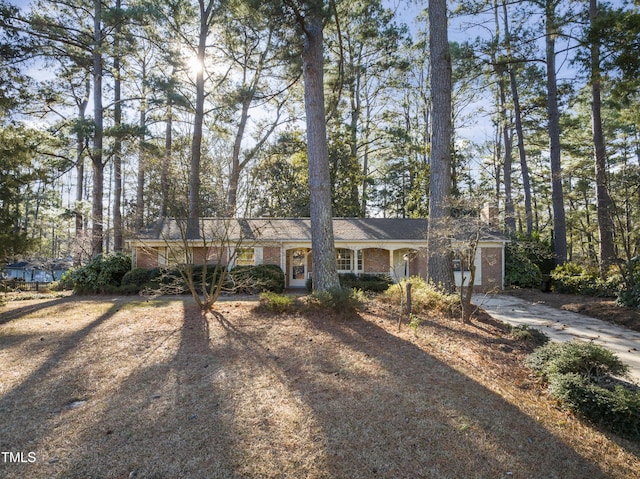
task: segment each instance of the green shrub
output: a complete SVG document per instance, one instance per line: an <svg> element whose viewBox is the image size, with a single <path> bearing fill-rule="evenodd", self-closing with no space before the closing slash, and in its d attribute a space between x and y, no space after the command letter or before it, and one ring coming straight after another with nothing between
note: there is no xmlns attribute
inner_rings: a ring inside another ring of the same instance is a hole
<svg viewBox="0 0 640 479"><path fill-rule="evenodd" d="M260 301L262 306L263 306L268 310L273 313L282 313L290 311L294 308L295 301L292 297L280 294L273 292L268 291L260 294Z"/></svg>
<svg viewBox="0 0 640 479"><path fill-rule="evenodd" d="M629 307L640 307L640 256L639 256L620 266L620 277L624 276L620 282L622 285L618 294L617 300L617 304Z"/></svg>
<svg viewBox="0 0 640 479"><path fill-rule="evenodd" d="M537 346L541 346L547 344L550 340L549 336L548 336L543 332L535 328L531 328L527 324L523 325L515 326L510 328L510 333L513 338L517 340L529 343Z"/></svg>
<svg viewBox="0 0 640 479"><path fill-rule="evenodd" d="M612 353L601 346L579 341L565 343L549 343L535 351L527 357L526 363L548 380L550 394L560 402L563 406L617 434L634 439L640 438L640 391L622 386L623 382L611 379L611 376L625 375L628 371L628 366L623 363Z"/></svg>
<svg viewBox="0 0 640 479"><path fill-rule="evenodd" d="M391 278L387 275L364 274L358 275L352 273L339 274L340 283L342 287L363 290L361 291L380 292L385 291L392 283Z"/></svg>
<svg viewBox="0 0 640 479"><path fill-rule="evenodd" d="M559 343L549 343L533 352L526 360L527 365L547 378L555 374L565 374L572 373L579 374L591 380L598 380L607 376L622 376L628 372L628 366L621 361L617 356L607 349L601 346L588 342L574 340L569 342Z"/></svg>
<svg viewBox="0 0 640 479"><path fill-rule="evenodd" d="M616 303L621 306L632 307L640 307L640 281L632 286L628 288L621 290L616 300Z"/></svg>
<svg viewBox="0 0 640 479"><path fill-rule="evenodd" d="M141 289L151 281L153 272L152 270L141 268L134 268L126 273L123 277L121 283L122 286L136 286Z"/></svg>
<svg viewBox="0 0 640 479"><path fill-rule="evenodd" d="M557 266L551 273L554 291L561 293L593 296L616 297L619 289L619 278L613 277L607 281L602 280L597 269L593 267L586 267L576 263L568 262L563 265Z"/></svg>
<svg viewBox="0 0 640 479"><path fill-rule="evenodd" d="M265 291L269 291L277 293L283 293L285 286L285 276L281 268L277 265L263 264L265 265L245 266L238 266L232 269L230 273L230 279L235 291L239 293L250 294L254 294Z"/></svg>
<svg viewBox="0 0 640 479"><path fill-rule="evenodd" d="M640 392L627 389L617 384L614 389L608 389L592 382L582 375L573 373L555 374L549 378L549 393L565 407L593 422L600 425L617 434L632 439L640 439Z"/></svg>
<svg viewBox="0 0 640 479"><path fill-rule="evenodd" d="M49 286L50 290L53 291L58 292L72 290L73 288L73 284L68 277L64 275L57 281L52 282Z"/></svg>
<svg viewBox="0 0 640 479"><path fill-rule="evenodd" d="M343 273L338 275L341 287L348 288L377 293L386 291L393 282L389 275L373 274L369 274L365 273L358 275L354 273ZM305 286L307 292L312 294L313 286L312 278L308 278L306 281Z"/></svg>
<svg viewBox="0 0 640 479"><path fill-rule="evenodd" d="M383 302L399 304L405 298L407 281L412 284L411 294L412 298L412 311L415 315L427 312L437 312L453 318L460 318L460 299L458 295L444 293L440 290L422 278L414 276L397 284L390 286L380 297Z"/></svg>
<svg viewBox="0 0 640 479"><path fill-rule="evenodd" d="M366 300L362 291L349 288L340 287L329 291L314 292L311 297L314 302L321 307L343 313L351 313L353 312L363 305Z"/></svg>
<svg viewBox="0 0 640 479"><path fill-rule="evenodd" d="M63 275L62 281L70 281L73 286L74 292L78 294L108 293L117 292L117 288L120 287L122 279L131 268L131 257L122 253L116 253L107 256L99 255L95 257L86 265L72 269Z"/></svg>
<svg viewBox="0 0 640 479"><path fill-rule="evenodd" d="M542 279L542 274L540 268L529 256L528 251L521 242L513 242L507 244L505 250L505 286L515 286L523 288L535 288L539 287Z"/></svg>
<svg viewBox="0 0 640 479"><path fill-rule="evenodd" d="M204 283L208 289L214 284L217 284L221 279L221 275L226 275L227 271L226 267L222 265L202 264L200 265L183 265L178 269L178 273L185 276L191 275L193 281L196 287L201 287Z"/></svg>

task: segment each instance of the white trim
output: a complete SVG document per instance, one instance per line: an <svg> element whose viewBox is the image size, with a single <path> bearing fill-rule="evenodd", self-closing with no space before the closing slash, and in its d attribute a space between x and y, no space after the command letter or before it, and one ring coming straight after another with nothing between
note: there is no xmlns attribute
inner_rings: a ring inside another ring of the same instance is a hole
<svg viewBox="0 0 640 479"><path fill-rule="evenodd" d="M254 265L262 265L263 263L263 247L259 247L257 246L253 248L254 250Z"/></svg>
<svg viewBox="0 0 640 479"><path fill-rule="evenodd" d="M167 266L168 262L167 261L167 249L166 247L164 248L158 248L157 251L158 251L158 255L157 260L158 266Z"/></svg>

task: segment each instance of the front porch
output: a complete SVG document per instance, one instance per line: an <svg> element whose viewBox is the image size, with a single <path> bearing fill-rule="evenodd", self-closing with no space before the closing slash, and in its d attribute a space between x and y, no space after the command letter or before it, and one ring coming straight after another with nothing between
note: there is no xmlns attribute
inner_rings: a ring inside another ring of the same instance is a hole
<svg viewBox="0 0 640 479"><path fill-rule="evenodd" d="M410 276L421 274L422 267L426 260L419 250L404 247L396 249L388 249L377 247L348 247L342 246L336 248L336 264L339 274L350 274L361 275L366 274L388 276L396 283ZM312 252L311 248L305 247L294 247L285 249L283 270L286 272L287 288L306 287L307 280L311 277L313 269Z"/></svg>

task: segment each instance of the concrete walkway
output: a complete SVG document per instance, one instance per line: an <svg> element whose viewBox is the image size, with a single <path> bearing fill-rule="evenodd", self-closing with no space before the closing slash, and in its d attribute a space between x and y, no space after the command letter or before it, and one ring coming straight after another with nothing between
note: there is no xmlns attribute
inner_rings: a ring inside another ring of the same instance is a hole
<svg viewBox="0 0 640 479"><path fill-rule="evenodd" d="M586 341L592 341L605 347L613 352L630 367L630 374L634 381L640 384L640 332L636 332L623 327L577 313L561 310L542 304L534 304L522 299L505 294L482 295L478 294L473 296L474 303L480 306L495 318L512 325L526 325L541 330L553 340L564 341L575 339Z"/></svg>

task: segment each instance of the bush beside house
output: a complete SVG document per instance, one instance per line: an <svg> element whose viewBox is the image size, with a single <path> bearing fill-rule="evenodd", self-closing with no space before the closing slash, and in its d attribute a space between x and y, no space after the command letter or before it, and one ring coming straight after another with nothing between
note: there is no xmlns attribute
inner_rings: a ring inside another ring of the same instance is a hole
<svg viewBox="0 0 640 479"><path fill-rule="evenodd" d="M123 278L131 269L131 257L122 253L117 253L109 255L99 255L94 258L86 265L71 269L63 275L62 282L71 284L74 293L79 294L114 293L120 293L124 291L121 288Z"/></svg>
<svg viewBox="0 0 640 479"><path fill-rule="evenodd" d="M137 268L131 269L131 257L121 253L98 256L85 265L68 271L61 281L70 286L76 294L97 294L102 293L125 294L136 294L146 289L162 292L168 291L181 292L188 290L185 279L186 274L191 275L194 284L198 286L204 283L209 286L220 279L220 275L227 270L223 267L199 265L191 267L189 271L177 268L167 269L157 268L153 269ZM264 291L280 293L284 290L284 274L278 265L257 265L255 266L239 266L228 272L225 280L225 290L234 293L254 294Z"/></svg>

